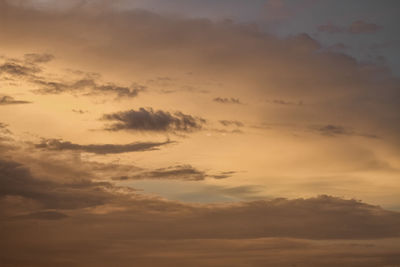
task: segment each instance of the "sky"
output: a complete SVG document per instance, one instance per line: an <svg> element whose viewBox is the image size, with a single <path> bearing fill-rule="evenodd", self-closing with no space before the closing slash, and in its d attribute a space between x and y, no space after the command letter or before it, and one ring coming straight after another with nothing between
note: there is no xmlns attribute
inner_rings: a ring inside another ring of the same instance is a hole
<svg viewBox="0 0 400 267"><path fill-rule="evenodd" d="M400 73L398 15L400 7L398 1L268 0L241 1L237 0L85 0L0 0L0 266L361 266L398 266L400 262Z"/></svg>

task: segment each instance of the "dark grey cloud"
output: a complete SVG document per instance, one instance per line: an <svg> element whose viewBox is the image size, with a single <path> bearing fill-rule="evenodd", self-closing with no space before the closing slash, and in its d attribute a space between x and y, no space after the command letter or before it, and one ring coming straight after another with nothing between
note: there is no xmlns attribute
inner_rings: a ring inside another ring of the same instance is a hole
<svg viewBox="0 0 400 267"><path fill-rule="evenodd" d="M201 118L179 112L171 113L166 111L158 110L155 111L151 108L141 108L138 110L130 110L109 114L105 114L102 119L108 121L116 121L105 129L112 131L127 130L141 131L158 132L191 132L201 130L206 121Z"/></svg>
<svg viewBox="0 0 400 267"><path fill-rule="evenodd" d="M72 150L85 152L99 154L114 154L132 152L158 150L160 146L163 146L172 143L171 141L159 142L137 142L126 144L119 145L117 144L95 144L83 145L72 143L68 141L64 141L59 139L43 139L41 143L34 145L38 148L50 150L55 150L59 151L68 150Z"/></svg>
<svg viewBox="0 0 400 267"><path fill-rule="evenodd" d="M32 103L32 102L21 100L17 100L10 96L0 96L0 105L6 105L23 104L28 104Z"/></svg>
<svg viewBox="0 0 400 267"><path fill-rule="evenodd" d="M224 104L242 104L238 98L227 98L217 97L213 99L213 101Z"/></svg>

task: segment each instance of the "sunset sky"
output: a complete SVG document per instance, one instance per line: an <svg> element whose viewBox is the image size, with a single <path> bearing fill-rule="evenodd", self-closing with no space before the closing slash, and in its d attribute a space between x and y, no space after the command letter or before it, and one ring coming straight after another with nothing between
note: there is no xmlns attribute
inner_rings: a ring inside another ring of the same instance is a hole
<svg viewBox="0 0 400 267"><path fill-rule="evenodd" d="M0 0L0 266L348 266L400 266L400 3L396 0L248 0Z"/></svg>

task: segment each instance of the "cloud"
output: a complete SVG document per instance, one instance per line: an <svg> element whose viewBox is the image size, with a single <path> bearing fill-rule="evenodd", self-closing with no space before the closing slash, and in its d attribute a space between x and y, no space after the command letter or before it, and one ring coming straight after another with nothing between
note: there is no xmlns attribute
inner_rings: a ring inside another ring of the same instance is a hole
<svg viewBox="0 0 400 267"><path fill-rule="evenodd" d="M159 198L140 196L133 193L124 193L112 184L95 182L87 180L63 182L52 180L40 179L32 174L28 168L16 162L0 160L0 199L10 196L22 197L23 199L36 201L41 209L51 209L57 212L67 209L78 212L75 216L79 217L82 211L87 214L83 216L88 226L94 219L97 225L104 225L98 229L108 228L113 234L113 238L157 238L161 239L212 238L249 238L286 237L316 239L368 239L400 236L400 214L354 200L348 200L327 196L322 196L306 199L281 199L263 200L217 205L194 205L164 200ZM203 174L187 168L163 169L148 173L149 176L193 175L195 177ZM226 194L247 194L255 192L253 187L227 188ZM87 208L101 209L105 205L113 205L115 209L101 215L91 216ZM41 212L33 210L22 214ZM92 229L93 235L98 230ZM70 226L77 228L79 224Z"/></svg>
<svg viewBox="0 0 400 267"><path fill-rule="evenodd" d="M235 174L237 172L233 171L224 171L226 172L222 172L218 174L213 175L209 175L212 177L216 179L223 179L228 178Z"/></svg>
<svg viewBox="0 0 400 267"><path fill-rule="evenodd" d="M29 219L28 220L32 219L35 220L59 220L67 218L68 216L63 213L55 211L39 211L41 212L36 212L28 214L15 216L13 219L25 220Z"/></svg>
<svg viewBox="0 0 400 267"><path fill-rule="evenodd" d="M118 145L116 144L93 144L85 145L75 144L68 141L63 141L59 139L44 139L40 144L36 144L35 147L43 149L60 151L67 150L72 150L85 152L99 154L114 154L131 152L146 151L158 150L160 146L166 145L172 143L171 141L161 142L138 142L127 144Z"/></svg>
<svg viewBox="0 0 400 267"><path fill-rule="evenodd" d="M271 101L266 101L274 104L283 105L295 105L302 106L303 104L303 102L301 101L296 102L290 101L279 99L275 99Z"/></svg>
<svg viewBox="0 0 400 267"><path fill-rule="evenodd" d="M382 28L383 27L373 23L368 23L361 20L357 20L359 21L354 21L348 28L348 32L351 33L356 34L375 33L381 30Z"/></svg>
<svg viewBox="0 0 400 267"><path fill-rule="evenodd" d="M370 34L375 33L381 30L383 27L373 23L368 23L361 20L357 20L357 21L352 22L349 26L345 27L335 25L331 23L326 24L324 25L320 25L317 27L318 31L332 34L339 33L360 34Z"/></svg>
<svg viewBox="0 0 400 267"><path fill-rule="evenodd" d="M0 244L3 252L8 252L1 261L11 265L24 264L41 266L43 262L54 262L67 266L78 262L88 266L107 266L102 257L107 254L114 264L126 261L128 266L132 261L152 264L156 261L181 265L183 259L189 263L196 263L200 254L208 260L202 266L214 266L218 263L225 265L232 256L248 260L249 255L256 255L254 264L262 266L267 262L282 264L281 254L276 251L289 252L310 264L310 262L336 265L339 259L333 249L345 254L354 250L348 257L341 257L340 262L351 262L355 257L364 267L366 262L388 262L386 256L392 262L400 262L399 258L393 258L392 250L387 249L383 255L381 248L377 253L379 259L371 259L370 255L382 238L391 238L389 245L400 236L400 213L388 211L376 206L357 201L325 196L303 199L272 199L223 204L186 204L124 191L112 184L91 182L87 180L62 182L57 179L48 180L35 176L28 167L16 162L0 160L0 225L4 230ZM249 196L258 190L254 187L244 186L223 189L225 194ZM10 216L2 212L16 206L22 206L22 211ZM273 249L273 257L261 257ZM86 253L74 253L82 250L83 245ZM333 255L329 260L326 255ZM397 253L398 249L392 248Z"/></svg>
<svg viewBox="0 0 400 267"><path fill-rule="evenodd" d="M77 109L72 109L72 112L80 114L84 114L89 112L87 110Z"/></svg>
<svg viewBox="0 0 400 267"><path fill-rule="evenodd" d="M247 266L324 266L329 267L344 266L361 267L394 266L400 264L400 258L397 253L399 248L398 240L366 241L361 240L343 241L314 241L301 239L281 238L237 239L196 239L180 240L174 239L166 240L156 239L148 240L126 239L111 239L107 236L103 239L85 237L89 234L79 231L83 239L61 238L62 230L51 235L56 238L45 240L37 238L28 239L23 242L14 242L1 246L3 253L2 262L7 266L30 266L34 267L46 265L65 267L70 266L89 266L106 267L111 265L130 266L133 262L139 266L196 266L200 267ZM50 229L46 228L40 232L50 233ZM68 235L76 237L77 233L72 233ZM60 229L54 225L52 229ZM26 229L23 233L29 232ZM383 252L382 248L387 248Z"/></svg>
<svg viewBox="0 0 400 267"><path fill-rule="evenodd" d="M245 125L242 122L234 120L221 120L218 122L224 126L231 126L242 127Z"/></svg>
<svg viewBox="0 0 400 267"><path fill-rule="evenodd" d="M26 54L24 55L25 61L30 63L32 64L36 64L47 63L51 61L55 58L54 55L45 53L46 54L42 54L30 53L31 54Z"/></svg>
<svg viewBox="0 0 400 267"><path fill-rule="evenodd" d="M360 132L378 129L377 135L387 135L389 140L399 142L399 125L398 121L399 105L398 79L392 75L386 67L362 64L353 57L325 49L314 39L306 34L281 38L249 26L230 22L215 22L205 19L190 19L177 16L162 15L147 11L127 8L114 8L109 5L86 5L82 8L64 10L23 8L17 4L12 4L4 2L0 13L1 25L12 25L12 27L0 26L2 34L0 41L3 47L15 47L16 43L19 49L51 49L71 62L93 68L98 72L109 70L109 66L114 66L125 80L131 78L133 73L154 73L153 77L173 77L178 89L180 81L187 80L189 76L176 77L176 73L191 73L192 81L213 81L220 85L206 88L214 95L224 95L228 93L255 103L259 99L301 99L309 106L301 110L297 109L281 111L274 111L276 120L306 125L311 123L320 124L327 120L340 125L343 118ZM271 110L267 105L251 106L260 109L256 114L266 114ZM276 1L276 7L289 6L281 1ZM81 79L67 80L66 84L70 85ZM19 36L24 36L24 42L19 42ZM99 26L99 21L109 22ZM82 50L87 55L82 59ZM346 32L349 26L344 25Z"/></svg>
<svg viewBox="0 0 400 267"><path fill-rule="evenodd" d="M346 200L329 196L322 196L305 199L272 199L216 205L212 204L185 204L137 194L127 191L125 193L112 184L95 182L89 180L62 182L56 180L44 180L33 175L27 167L16 162L0 160L0 199L12 196L39 203L39 211L31 210L19 215L41 212L44 208L59 212L66 209L73 211L70 215L72 224L62 226L65 231L75 231L82 226L81 219L88 227L94 223L99 227L85 229L90 235L101 236L108 232L112 233L111 238L116 240L123 239L235 239L277 237L285 237L315 239L359 239L392 238L400 236L400 214L354 200ZM225 188L225 194L237 194L246 195L254 193L254 187ZM166 169L154 174L168 177L174 173L182 174L186 172ZM36 214L36 217L45 217L50 214ZM106 206L115 207L107 212ZM195 176L201 174L188 171Z"/></svg>
<svg viewBox="0 0 400 267"><path fill-rule="evenodd" d="M226 98L216 97L218 98L214 98L213 101L224 104L242 104L238 98Z"/></svg>
<svg viewBox="0 0 400 267"><path fill-rule="evenodd" d="M185 114L181 112L172 113L160 110L155 111L151 108L141 108L138 110L130 110L109 114L105 114L102 119L108 121L117 121L109 126L105 129L112 131L127 130L155 132L191 132L201 130L203 125L206 121L204 119Z"/></svg>
<svg viewBox="0 0 400 267"><path fill-rule="evenodd" d="M20 100L15 100L13 97L9 96L0 96L0 105L6 105L23 104L28 104L32 103L32 102Z"/></svg>
<svg viewBox="0 0 400 267"><path fill-rule="evenodd" d="M283 0L269 0L265 2L264 8L266 13L265 19L272 21L277 22L288 19L295 16L298 13L311 6L318 1L314 0L302 0L294 2L288 3Z"/></svg>
<svg viewBox="0 0 400 267"><path fill-rule="evenodd" d="M171 179L176 180L197 181L204 180L208 175L204 172L196 169L190 165L178 165L174 166L165 168L161 168L151 171L146 171L135 175L129 176L114 177L113 180L129 180L150 179Z"/></svg>
<svg viewBox="0 0 400 267"><path fill-rule="evenodd" d="M119 97L136 97L141 92L145 91L147 87L135 84L130 87L119 86L112 83L100 84L92 78L81 79L69 82L63 82L51 81L44 79L38 78L31 81L35 84L40 86L40 89L34 90L35 93L40 94L50 94L73 93L85 93L85 95L113 94L115 94Z"/></svg>
<svg viewBox="0 0 400 267"><path fill-rule="evenodd" d="M135 83L128 87L119 85L112 83L103 83L99 81L99 75L94 75L90 73L80 73L83 78L76 79L68 78L67 80L61 79L53 79L53 75L43 74L44 66L42 65L53 60L54 56L50 54L25 54L24 60L10 59L2 64L0 66L0 76L5 74L15 78L22 79L40 88L32 91L38 94L50 94L73 93L78 93L86 95L92 95L115 94L118 98L129 97L136 97L141 92L146 91L147 87Z"/></svg>
<svg viewBox="0 0 400 267"><path fill-rule="evenodd" d="M377 138L379 137L374 134L370 134L360 133L354 132L354 131L343 126L337 125L327 124L329 125L319 126L312 126L311 129L318 132L322 135L329 136L337 136L341 135L350 136L361 136L371 138Z"/></svg>
<svg viewBox="0 0 400 267"><path fill-rule="evenodd" d="M76 209L100 205L112 200L113 195L103 189L110 185L106 183L92 182L89 180L85 180L67 183L60 183L48 180L41 180L33 176L29 169L17 162L12 161L0 160L0 198L8 196L17 196L36 201L41 204L43 208L52 209Z"/></svg>
<svg viewBox="0 0 400 267"><path fill-rule="evenodd" d="M29 77L34 74L41 72L41 69L36 66L32 65L34 66L25 65L13 62L6 62L0 65L0 75L8 74L9 75L19 77Z"/></svg>
<svg viewBox="0 0 400 267"><path fill-rule="evenodd" d="M31 53L29 54L25 54L23 60L12 58L6 58L5 62L0 65L0 76L4 75L8 75L12 77L16 77L20 80L22 78L28 80L33 79L35 76L43 71L43 67L40 64L49 62L54 59L54 56L50 54L41 54Z"/></svg>
<svg viewBox="0 0 400 267"><path fill-rule="evenodd" d="M231 171L221 172L217 174L209 174L204 171L199 170L188 164L179 165L163 168L159 168L154 170L148 171L143 171L137 174L133 175L127 175L116 177L111 178L116 181L133 180L144 180L148 179L171 180L196 181L202 181L209 177L216 179L224 179L230 177L237 172Z"/></svg>
<svg viewBox="0 0 400 267"><path fill-rule="evenodd" d="M331 23L327 23L329 24L319 25L317 28L319 32L324 32L332 34L337 33L343 33L345 30L346 29L340 26L335 25Z"/></svg>

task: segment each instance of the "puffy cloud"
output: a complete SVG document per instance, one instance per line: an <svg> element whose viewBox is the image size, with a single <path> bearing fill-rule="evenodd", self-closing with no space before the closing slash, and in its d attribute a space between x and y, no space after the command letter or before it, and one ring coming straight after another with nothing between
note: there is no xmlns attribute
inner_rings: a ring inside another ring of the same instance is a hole
<svg viewBox="0 0 400 267"><path fill-rule="evenodd" d="M172 113L160 110L155 111L150 108L141 108L138 110L130 110L109 114L105 114L102 119L108 121L116 121L105 129L112 131L127 130L157 132L190 132L200 130L205 122L204 119L185 114L181 112Z"/></svg>

